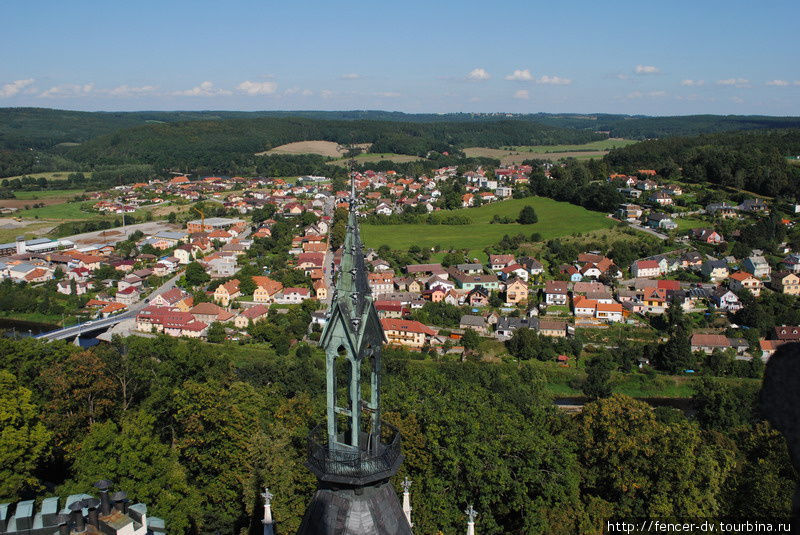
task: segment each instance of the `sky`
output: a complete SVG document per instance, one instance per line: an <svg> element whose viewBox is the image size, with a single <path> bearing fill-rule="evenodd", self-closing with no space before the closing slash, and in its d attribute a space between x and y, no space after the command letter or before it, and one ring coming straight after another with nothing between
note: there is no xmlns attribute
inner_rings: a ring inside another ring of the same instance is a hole
<svg viewBox="0 0 800 535"><path fill-rule="evenodd" d="M376 109L409 112L618 113L657 115L714 114L800 115L800 33L796 28L800 7L798 0L588 1L406 1L400 2L225 0L50 1L5 0L2 5L3 30L0 35L0 107L30 106L82 110L337 110Z"/></svg>

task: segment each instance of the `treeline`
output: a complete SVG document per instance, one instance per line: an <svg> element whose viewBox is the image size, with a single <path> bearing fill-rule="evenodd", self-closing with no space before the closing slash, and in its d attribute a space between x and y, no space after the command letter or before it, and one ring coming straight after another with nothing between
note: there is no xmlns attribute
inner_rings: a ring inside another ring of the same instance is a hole
<svg viewBox="0 0 800 535"><path fill-rule="evenodd" d="M442 225L468 225L473 223L473 219L466 215L437 212L436 213L424 214L408 212L389 215L371 214L366 216L363 220L363 224L378 225L419 224Z"/></svg>
<svg viewBox="0 0 800 535"><path fill-rule="evenodd" d="M784 439L759 419L755 390L712 379L697 383L696 416L688 419L681 411L654 408L622 395L587 404L578 416L554 412L541 365L525 362L508 364L423 361L401 350L384 350L383 417L402 432L405 461L395 485L407 474L412 480L413 519L417 533L458 533L464 526L463 510L470 502L481 512L477 528L486 535L600 533L608 518L670 517L780 519L789 513L795 478ZM170 533L238 533L261 529L258 489L267 484L275 496L273 511L280 533L295 533L316 485L304 463L308 430L324 421L324 355L302 343L287 357L256 345L212 344L162 337L132 338L84 351L63 342L0 339L0 408L16 432L0 436L0 469L17 477L0 480L0 500L89 492L99 476L111 479L135 501L147 502L149 513L165 518ZM530 339L515 347L521 358L538 358L526 354Z"/></svg>
<svg viewBox="0 0 800 535"><path fill-rule="evenodd" d="M79 146L67 149L69 156L80 162L95 164L146 163L162 168L193 168L200 166L224 169L231 165L252 162L254 154L286 143L305 140L325 140L344 144L373 143L373 151L384 151L425 157L429 151L446 152L455 148L469 146L493 146L534 144L580 143L605 138L600 134L543 126L533 122L505 121L471 123L402 123L382 121L331 121L296 118L256 118L219 121L198 121L141 126L98 137Z"/></svg>
<svg viewBox="0 0 800 535"><path fill-rule="evenodd" d="M514 193L514 197L518 198L530 195L537 195L551 198L555 200L572 203L591 210L606 212L612 212L625 200L614 185L606 181L608 171L606 165L602 161L594 160L583 161L569 160L564 167L556 166L550 170L552 179L548 179L540 170L532 172L527 188L517 188Z"/></svg>
<svg viewBox="0 0 800 535"><path fill-rule="evenodd" d="M640 168L655 169L665 178L682 178L690 182L707 183L744 189L768 196L784 195L793 198L800 189L800 167L792 166L785 157L800 154L800 129L788 129L758 132L737 132L689 137L676 137L648 141L613 150L603 159L613 171L634 172Z"/></svg>

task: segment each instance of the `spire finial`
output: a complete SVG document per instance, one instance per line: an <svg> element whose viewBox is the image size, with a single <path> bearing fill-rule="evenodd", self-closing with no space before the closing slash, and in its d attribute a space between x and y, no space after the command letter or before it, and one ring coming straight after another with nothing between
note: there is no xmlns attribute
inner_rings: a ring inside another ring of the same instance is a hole
<svg viewBox="0 0 800 535"><path fill-rule="evenodd" d="M406 475L401 484L403 489L403 502L402 504L403 512L408 522L409 526L413 527L413 523L411 517L412 508L410 501L410 494L409 490L411 486L412 482Z"/></svg>
<svg viewBox="0 0 800 535"><path fill-rule="evenodd" d="M264 518L262 519L263 529L263 535L274 535L272 512L271 511L271 501L274 496L269 491L268 487L265 487L264 492L260 494L264 499Z"/></svg>
<svg viewBox="0 0 800 535"><path fill-rule="evenodd" d="M475 517L479 514L474 509L471 503L465 511L465 513L468 517L467 531L467 535L475 535L474 525Z"/></svg>

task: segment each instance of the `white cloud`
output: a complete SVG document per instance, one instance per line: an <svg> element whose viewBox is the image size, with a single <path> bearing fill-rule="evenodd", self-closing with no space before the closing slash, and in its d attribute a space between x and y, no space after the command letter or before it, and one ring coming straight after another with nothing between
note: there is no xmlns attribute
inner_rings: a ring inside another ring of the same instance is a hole
<svg viewBox="0 0 800 535"><path fill-rule="evenodd" d="M533 81L535 77L533 77L528 69L522 70L516 70L511 74L505 77L506 80L517 81Z"/></svg>
<svg viewBox="0 0 800 535"><path fill-rule="evenodd" d="M572 83L572 79L564 78L557 76L552 76L544 75L538 79L537 83L541 84L560 85L568 85Z"/></svg>
<svg viewBox="0 0 800 535"><path fill-rule="evenodd" d="M705 82L703 81L705 80L701 80L683 79L680 84L681 86L692 87L703 86Z"/></svg>
<svg viewBox="0 0 800 535"><path fill-rule="evenodd" d="M301 89L297 87L293 87L285 90L283 93L286 96L296 95L298 94L304 96L308 96L313 95L313 91L306 89Z"/></svg>
<svg viewBox="0 0 800 535"><path fill-rule="evenodd" d="M333 92L330 90L325 89L320 92L320 94L323 98L327 99L332 97L333 96Z"/></svg>
<svg viewBox="0 0 800 535"><path fill-rule="evenodd" d="M745 102L741 97L735 96L730 98L731 101L738 104L741 104Z"/></svg>
<svg viewBox="0 0 800 535"><path fill-rule="evenodd" d="M658 98L667 96L666 91L661 90L657 91L653 91L645 93L639 91L635 91L628 94L625 98L632 99L638 99L646 97L651 98Z"/></svg>
<svg viewBox="0 0 800 535"><path fill-rule="evenodd" d="M275 93L277 89L277 83L269 81L261 82L244 81L237 86L238 90L249 95L265 95Z"/></svg>
<svg viewBox="0 0 800 535"><path fill-rule="evenodd" d="M94 90L94 83L82 84L84 85L72 84L65 84L54 86L40 94L39 97L45 98L74 97L86 96Z"/></svg>
<svg viewBox="0 0 800 535"><path fill-rule="evenodd" d="M204 81L199 86L186 90L173 92L173 95L180 96L213 96L232 95L231 91L214 87L212 82L208 81Z"/></svg>
<svg viewBox="0 0 800 535"><path fill-rule="evenodd" d="M490 77L489 73L485 69L481 68L474 68L467 76L467 80L477 81L481 81L488 80Z"/></svg>
<svg viewBox="0 0 800 535"><path fill-rule="evenodd" d="M750 80L743 78L730 78L716 81L717 85L727 86L744 87L748 87Z"/></svg>
<svg viewBox="0 0 800 535"><path fill-rule="evenodd" d="M785 80L775 79L776 80L771 80L766 82L766 85L771 86L789 86L790 84L791 83Z"/></svg>
<svg viewBox="0 0 800 535"><path fill-rule="evenodd" d="M481 99L478 97L472 97L470 98L469 98L468 102L472 103L479 102Z"/></svg>
<svg viewBox="0 0 800 535"><path fill-rule="evenodd" d="M355 73L345 73L340 76L340 79L347 80L354 80L362 78L363 77L359 74Z"/></svg>
<svg viewBox="0 0 800 535"><path fill-rule="evenodd" d="M635 73L641 75L653 74L657 74L661 71L657 67L650 65L637 65L634 70Z"/></svg>
<svg viewBox="0 0 800 535"><path fill-rule="evenodd" d="M387 98L396 98L401 96L401 93L397 92L377 92L373 94L375 96Z"/></svg>
<svg viewBox="0 0 800 535"><path fill-rule="evenodd" d="M16 80L10 83L2 85L0 88L0 97L10 97L14 96L27 87L31 86L34 82L34 79L30 78L28 79Z"/></svg>
<svg viewBox="0 0 800 535"><path fill-rule="evenodd" d="M517 99L521 99L525 100L529 99L529 91L527 90L519 90L514 93L513 98Z"/></svg>
<svg viewBox="0 0 800 535"><path fill-rule="evenodd" d="M100 90L99 92L107 94L111 96L120 97L124 97L137 96L154 92L157 87L148 85L136 87L134 86L122 85L109 90Z"/></svg>
<svg viewBox="0 0 800 535"><path fill-rule="evenodd" d="M622 80L626 80L630 78L629 74L619 73L613 76L616 78Z"/></svg>

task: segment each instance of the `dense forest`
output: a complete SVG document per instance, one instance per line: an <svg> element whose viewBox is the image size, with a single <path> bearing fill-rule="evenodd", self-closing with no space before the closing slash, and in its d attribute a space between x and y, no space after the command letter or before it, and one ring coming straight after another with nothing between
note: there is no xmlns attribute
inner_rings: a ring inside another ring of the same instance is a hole
<svg viewBox="0 0 800 535"><path fill-rule="evenodd" d="M673 137L656 140L650 140L613 150L604 158L610 169L614 171L633 172L640 168L655 169L665 178L682 178L692 182L708 182L719 185L745 189L768 196L783 195L794 198L800 190L800 167L791 165L786 157L800 155L800 129L781 130L735 132L684 137Z"/></svg>
<svg viewBox="0 0 800 535"><path fill-rule="evenodd" d="M737 130L757 129L800 128L800 118L791 117L698 115L690 116L654 117L617 114L547 114L466 113L414 114L374 110L328 111L299 110L295 111L186 111L88 112L39 108L0 108L0 149L46 149L61 143L81 143L102 135L145 124L234 119L273 118L301 118L332 121L377 121L423 123L473 123L506 120L537 123L552 127L594 131L608 131L612 137L642 139L671 136L681 136Z"/></svg>
<svg viewBox="0 0 800 535"><path fill-rule="evenodd" d="M556 412L545 389L548 373L533 360L510 364L431 361L397 350L384 351L383 417L402 431L405 462L395 484L407 475L413 480L412 501L416 533L462 532L464 507L472 502L479 511L478 532L489 535L600 533L605 519L657 517L780 519L788 513L796 479L783 438L762 421L756 409L756 385L706 378L696 382L695 417L617 395L590 402L578 416ZM93 482L107 476L134 499L146 502L152 515L165 517L170 533L260 533L257 493L262 484L270 486L279 533L295 532L316 481L304 465L307 432L324 419L324 358L317 349L299 343L289 355L280 339L247 346L213 344L162 337L152 339L133 337L85 351L66 343L0 338L0 414L13 433L0 434L0 500L89 491Z"/></svg>

